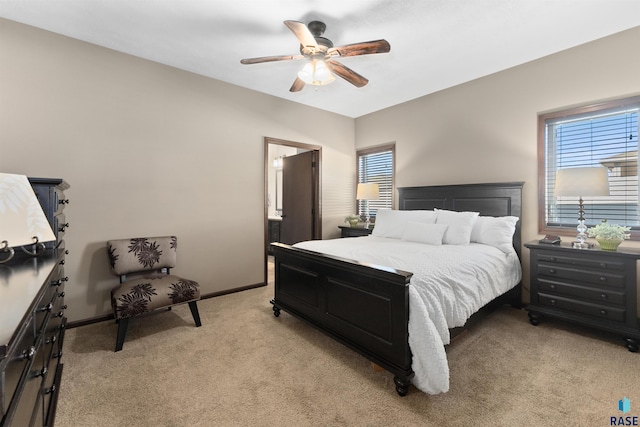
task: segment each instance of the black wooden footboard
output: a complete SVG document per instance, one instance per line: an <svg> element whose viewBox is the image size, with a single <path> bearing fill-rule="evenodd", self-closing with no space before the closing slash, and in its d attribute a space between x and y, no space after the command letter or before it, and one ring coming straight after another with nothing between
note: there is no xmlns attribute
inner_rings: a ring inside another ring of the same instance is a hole
<svg viewBox="0 0 640 427"><path fill-rule="evenodd" d="M275 296L272 301L274 313L277 317L281 309L305 320L395 375L396 390L401 396L406 394L414 374L411 368L411 354L408 343L409 296L408 286L412 273L387 268L326 255L274 242L272 246L275 260Z"/></svg>

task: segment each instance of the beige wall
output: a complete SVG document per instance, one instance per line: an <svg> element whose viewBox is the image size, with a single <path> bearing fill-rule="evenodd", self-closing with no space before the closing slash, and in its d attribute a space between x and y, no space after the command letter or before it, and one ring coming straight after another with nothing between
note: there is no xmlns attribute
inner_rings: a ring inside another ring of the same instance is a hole
<svg viewBox="0 0 640 427"><path fill-rule="evenodd" d="M640 44L640 27L535 61L356 119L356 149L396 141L396 183L398 187L424 185L518 181L525 181L522 220L523 243L537 238L537 114L569 106L640 93L640 55L634 54ZM524 270L528 275L528 251L524 251ZM630 241L623 245L633 245Z"/></svg>
<svg viewBox="0 0 640 427"><path fill-rule="evenodd" d="M322 208L324 237L335 237L345 215L353 210L356 149L396 142L396 186L479 182L524 181L523 242L537 238L537 187L536 114L564 107L640 93L640 56L634 54L640 41L638 28L353 120L25 26L0 18L0 171L35 176L65 178L71 185L67 214L71 225L65 238L71 252L66 270L71 278L67 292L70 320L80 320L109 313L108 295L114 279L107 270L103 244L107 239L146 234L176 234L180 240L179 273L188 274L202 283L204 294L260 283L263 279L263 136L322 145ZM528 275L528 260L524 257L524 270ZM310 120L323 126L308 127Z"/></svg>
<svg viewBox="0 0 640 427"><path fill-rule="evenodd" d="M179 257L176 271L200 282L204 294L262 283L264 278L264 178L263 147L266 136L322 146L323 228L325 237L337 236L345 214L352 210L355 185L354 119L321 111L6 20L0 19L0 171L31 176L63 178L69 182L67 216L70 226L65 237L70 254L65 269L70 278L66 291L69 320L76 321L110 313L109 290L118 280L108 272L105 240L132 236L174 234L179 238ZM307 126L319 122L323 126Z"/></svg>

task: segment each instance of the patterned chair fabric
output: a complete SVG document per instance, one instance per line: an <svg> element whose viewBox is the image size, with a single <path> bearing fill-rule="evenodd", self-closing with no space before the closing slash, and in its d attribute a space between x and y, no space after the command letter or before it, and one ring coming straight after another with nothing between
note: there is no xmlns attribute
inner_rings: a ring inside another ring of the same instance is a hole
<svg viewBox="0 0 640 427"><path fill-rule="evenodd" d="M111 290L111 304L114 312L114 316L119 323L118 338L115 351L121 350L129 318L137 316L179 304L189 303L196 326L201 326L197 308L196 301L200 299L200 290L197 282L170 274L170 269L176 266L177 239L175 236L162 236L112 240L107 242L108 254L112 272L120 277L121 284ZM131 277L126 276L131 273Z"/></svg>
<svg viewBox="0 0 640 427"><path fill-rule="evenodd" d="M158 270L164 268L172 268L176 266L177 238L174 236L163 236L165 237L138 238L115 240L108 241L109 256L112 272L117 275L124 275L132 272L149 271Z"/></svg>

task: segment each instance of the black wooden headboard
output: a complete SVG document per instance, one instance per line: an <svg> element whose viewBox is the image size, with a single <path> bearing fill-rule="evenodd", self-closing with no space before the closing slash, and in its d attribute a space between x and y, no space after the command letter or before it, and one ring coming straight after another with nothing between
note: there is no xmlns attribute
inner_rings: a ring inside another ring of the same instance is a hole
<svg viewBox="0 0 640 427"><path fill-rule="evenodd" d="M434 208L458 211L467 211L478 212L483 216L515 216L521 219L522 207L522 189L525 182L473 184L409 187L398 188L399 196L399 210L430 210ZM513 245L520 258L521 251L521 221L518 221L513 239Z"/></svg>

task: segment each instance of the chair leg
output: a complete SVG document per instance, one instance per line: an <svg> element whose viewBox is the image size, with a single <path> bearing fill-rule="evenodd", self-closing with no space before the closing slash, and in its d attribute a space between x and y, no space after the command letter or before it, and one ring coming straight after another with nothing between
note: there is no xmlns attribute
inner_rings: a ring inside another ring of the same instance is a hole
<svg viewBox="0 0 640 427"><path fill-rule="evenodd" d="M197 328L201 326L201 322L198 309L196 302L197 301L193 301L188 303L193 317Z"/></svg>
<svg viewBox="0 0 640 427"><path fill-rule="evenodd" d="M122 318L118 320L118 325L117 340L116 345L115 352L122 350L122 349L127 331L128 327L129 318Z"/></svg>

